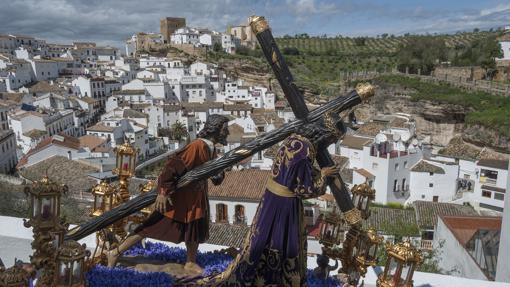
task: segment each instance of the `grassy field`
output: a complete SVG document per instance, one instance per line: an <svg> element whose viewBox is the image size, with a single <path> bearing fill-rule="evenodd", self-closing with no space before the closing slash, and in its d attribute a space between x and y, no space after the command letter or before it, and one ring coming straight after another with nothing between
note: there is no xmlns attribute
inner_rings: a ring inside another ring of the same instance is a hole
<svg viewBox="0 0 510 287"><path fill-rule="evenodd" d="M408 42L411 37L431 37L444 39L445 43L449 50L449 54L454 55L457 49L467 45L474 40L495 35L499 32L473 32L451 35L429 35L415 36L417 35L355 38L343 37L288 37L276 38L277 43L287 62L298 86L314 93L328 96L332 95L336 88L342 81L344 72L367 71L388 71L396 67L397 63L396 53L399 47ZM249 61L257 69L261 71L269 71L269 67L259 48L253 51L248 50L240 51L237 55L209 52L209 61L220 62L224 60L238 60Z"/></svg>

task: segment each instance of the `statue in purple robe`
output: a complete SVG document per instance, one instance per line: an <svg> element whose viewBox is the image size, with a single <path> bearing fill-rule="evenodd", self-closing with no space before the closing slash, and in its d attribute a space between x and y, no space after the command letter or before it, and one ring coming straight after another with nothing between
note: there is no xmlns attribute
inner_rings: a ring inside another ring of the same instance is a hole
<svg viewBox="0 0 510 287"><path fill-rule="evenodd" d="M336 167L330 167L320 170L314 167L316 151L324 148L337 141L341 135L341 121L337 115L327 114L319 124L310 124L291 135L283 142L276 155L272 168L272 176L267 183L266 190L259 205L248 236L245 240L244 247L224 273L203 279L197 283L213 286L306 286L307 237L305 229L302 200L319 196L325 193L327 177L339 172Z"/></svg>

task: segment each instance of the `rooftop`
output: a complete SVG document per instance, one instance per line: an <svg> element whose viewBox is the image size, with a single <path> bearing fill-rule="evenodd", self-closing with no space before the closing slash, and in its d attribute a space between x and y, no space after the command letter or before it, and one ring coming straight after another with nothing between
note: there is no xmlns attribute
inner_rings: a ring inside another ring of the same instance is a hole
<svg viewBox="0 0 510 287"><path fill-rule="evenodd" d="M87 131L107 132L112 132L114 131L116 127L108 126L107 126L102 123L98 123L95 125L87 128Z"/></svg>
<svg viewBox="0 0 510 287"><path fill-rule="evenodd" d="M491 217L469 216L440 216L442 220L445 224L452 232L461 245L466 246L466 243L472 238L476 231L480 229L487 230L501 230L502 221L502 217Z"/></svg>
<svg viewBox="0 0 510 287"><path fill-rule="evenodd" d="M423 201L415 201L413 204L415 209L416 217L418 225L421 229L433 229L437 225L437 221L439 216L477 216L478 214L473 207L469 206L450 203L446 203Z"/></svg>
<svg viewBox="0 0 510 287"><path fill-rule="evenodd" d="M490 167L503 170L508 170L509 162L508 160L504 160L488 159L482 159L478 161L478 164L479 166Z"/></svg>
<svg viewBox="0 0 510 287"><path fill-rule="evenodd" d="M362 137L359 137L350 135L346 135L341 142L341 145L344 146L354 149L363 150L363 147L371 143L372 143L373 140Z"/></svg>
<svg viewBox="0 0 510 287"><path fill-rule="evenodd" d="M31 180L38 180L47 175L50 179L60 183L68 185L70 193L78 194L82 195L82 193L88 193L91 187L95 184L95 180L89 178L87 175L98 171L97 169L83 163L60 156L54 156L45 160L20 170L20 174L24 177Z"/></svg>
<svg viewBox="0 0 510 287"><path fill-rule="evenodd" d="M232 224L215 223L211 223L209 227L210 236L206 243L225 246L229 246L237 248L242 248L243 246L244 240L250 229L250 227L246 225L237 224L231 225Z"/></svg>
<svg viewBox="0 0 510 287"><path fill-rule="evenodd" d="M420 160L419 162L414 165L411 169L411 171L416 172L423 172L441 174L445 174L445 173L444 169L438 166L432 164L424 160Z"/></svg>
<svg viewBox="0 0 510 287"><path fill-rule="evenodd" d="M244 170L227 172L224 180L221 185L215 186L213 184L209 184L209 194L210 198L217 198L237 200L259 201L262 197L264 193L267 181L271 175L271 171L265 170L248 169Z"/></svg>

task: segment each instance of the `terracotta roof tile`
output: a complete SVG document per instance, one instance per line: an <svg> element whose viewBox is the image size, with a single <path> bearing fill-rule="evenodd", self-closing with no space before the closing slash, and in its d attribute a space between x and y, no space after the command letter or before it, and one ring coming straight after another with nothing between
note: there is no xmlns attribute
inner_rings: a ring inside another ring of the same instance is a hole
<svg viewBox="0 0 510 287"><path fill-rule="evenodd" d="M114 131L116 127L108 126L107 126L103 124L99 123L95 125L87 128L87 131L91 131L106 132L112 132Z"/></svg>
<svg viewBox="0 0 510 287"><path fill-rule="evenodd" d="M491 217L469 216L441 216L442 220L445 224L452 232L461 245L466 246L466 243L472 238L476 231L481 229L486 230L501 230L502 221L502 217Z"/></svg>
<svg viewBox="0 0 510 287"><path fill-rule="evenodd" d="M101 138L96 136L89 135L85 135L79 138L80 146L83 147L88 147L91 151L98 147L102 145L106 142L106 139Z"/></svg>
<svg viewBox="0 0 510 287"><path fill-rule="evenodd" d="M242 248L245 238L249 232L250 228L246 225L234 224L210 223L210 236L206 243L225 246L229 246L237 248Z"/></svg>
<svg viewBox="0 0 510 287"><path fill-rule="evenodd" d="M368 144L372 143L373 140L361 137L354 136L350 135L346 135L343 139L341 143L342 146L344 146L355 149L362 150L364 146L368 145Z"/></svg>
<svg viewBox="0 0 510 287"><path fill-rule="evenodd" d="M476 211L470 206L448 203L433 202L423 201L415 201L413 204L415 208L416 217L418 225L422 229L433 229L437 224L437 218L440 216L474 216L478 215Z"/></svg>
<svg viewBox="0 0 510 287"><path fill-rule="evenodd" d="M209 185L209 194L210 198L217 198L241 200L259 201L262 197L264 193L267 181L270 178L271 172L267 170L245 169L247 170L233 171L227 172L224 180L221 185L215 186L211 183Z"/></svg>
<svg viewBox="0 0 510 287"><path fill-rule="evenodd" d="M416 172L424 172L441 174L445 174L445 172L443 168L437 166L423 160L421 160L411 168L411 171Z"/></svg>
<svg viewBox="0 0 510 287"><path fill-rule="evenodd" d="M372 227L379 231L384 230L387 225L395 224L396 223L408 225L413 225L417 224L415 215L413 209L401 209L381 207L376 207L374 206L369 208L371 213L367 221L363 222L364 227Z"/></svg>

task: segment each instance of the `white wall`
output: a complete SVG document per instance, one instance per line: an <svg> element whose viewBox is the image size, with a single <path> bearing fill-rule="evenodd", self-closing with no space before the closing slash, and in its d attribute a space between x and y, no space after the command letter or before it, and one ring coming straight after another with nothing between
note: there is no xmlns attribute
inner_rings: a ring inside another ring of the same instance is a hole
<svg viewBox="0 0 510 287"><path fill-rule="evenodd" d="M503 50L504 55L502 59L505 60L510 60L510 42L506 41L507 42L500 42L502 50Z"/></svg>
<svg viewBox="0 0 510 287"><path fill-rule="evenodd" d="M232 201L222 200L210 199L210 217L212 222L216 222L216 204L222 203L227 205L228 211L228 220L231 225L234 221L235 211L235 205L243 205L245 209L245 213L246 221L247 225L251 225L257 209L259 202L254 202Z"/></svg>
<svg viewBox="0 0 510 287"><path fill-rule="evenodd" d="M439 267L447 272L451 272L452 275L473 279L487 280L487 278L463 246L459 242L445 224L440 217L434 233L435 234L433 244L434 248L442 251L438 264ZM439 249L440 243L444 244L442 248Z"/></svg>
<svg viewBox="0 0 510 287"><path fill-rule="evenodd" d="M420 172L410 171L410 180L409 184L410 196L405 203L411 203L417 200L432 201L434 196L438 196L438 202L449 202L453 200L455 195L458 170L459 165L447 165L436 162L428 161L427 162L441 168L446 172L444 174L434 173L431 176L429 172ZM432 188L428 185L432 183Z"/></svg>
<svg viewBox="0 0 510 287"><path fill-rule="evenodd" d="M497 268L496 277L496 281L506 282L510 283L510 196L505 196L505 202L503 216L499 249L498 256ZM508 181L506 190L510 192L510 181ZM510 168L507 176L510 178Z"/></svg>

